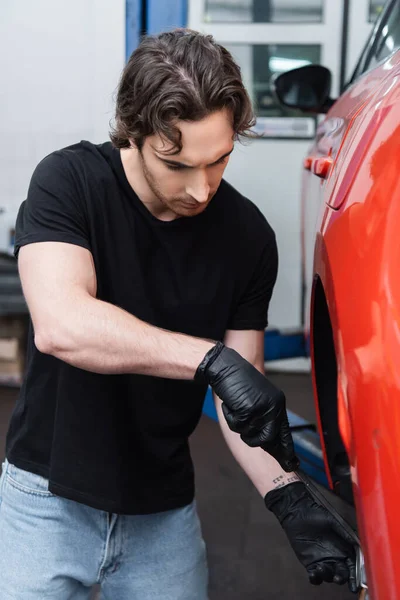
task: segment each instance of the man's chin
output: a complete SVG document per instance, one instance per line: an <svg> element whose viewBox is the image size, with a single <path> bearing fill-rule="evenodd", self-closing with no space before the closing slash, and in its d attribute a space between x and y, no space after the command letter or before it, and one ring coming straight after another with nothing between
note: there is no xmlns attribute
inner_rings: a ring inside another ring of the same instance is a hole
<svg viewBox="0 0 400 600"><path fill-rule="evenodd" d="M207 207L208 203L200 204L198 203L194 204L182 203L178 206L175 206L173 210L179 216L194 216L199 214L203 212Z"/></svg>

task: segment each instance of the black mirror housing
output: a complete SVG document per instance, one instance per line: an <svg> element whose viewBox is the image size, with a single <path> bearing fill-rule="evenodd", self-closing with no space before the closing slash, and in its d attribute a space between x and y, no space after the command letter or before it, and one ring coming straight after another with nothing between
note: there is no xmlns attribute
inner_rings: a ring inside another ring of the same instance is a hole
<svg viewBox="0 0 400 600"><path fill-rule="evenodd" d="M309 113L326 113L332 105L334 101L330 98L331 84L331 71L325 67L318 65L308 65L303 67L286 72L274 77L271 82L273 90L280 104L290 109L294 109Z"/></svg>

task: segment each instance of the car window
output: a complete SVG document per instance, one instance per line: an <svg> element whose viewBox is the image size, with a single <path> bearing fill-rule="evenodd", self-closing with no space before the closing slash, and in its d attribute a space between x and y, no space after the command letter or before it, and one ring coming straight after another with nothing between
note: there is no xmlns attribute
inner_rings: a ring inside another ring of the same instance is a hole
<svg viewBox="0 0 400 600"><path fill-rule="evenodd" d="M362 74L382 61L393 52L400 48L400 0L388 0L386 6L377 22L361 56L356 68L350 81L346 86L351 84Z"/></svg>
<svg viewBox="0 0 400 600"><path fill-rule="evenodd" d="M392 7L387 19L382 25L378 34L374 41L374 45L369 56L365 66L365 71L370 69L390 55L391 53L400 48L400 2L395 2Z"/></svg>

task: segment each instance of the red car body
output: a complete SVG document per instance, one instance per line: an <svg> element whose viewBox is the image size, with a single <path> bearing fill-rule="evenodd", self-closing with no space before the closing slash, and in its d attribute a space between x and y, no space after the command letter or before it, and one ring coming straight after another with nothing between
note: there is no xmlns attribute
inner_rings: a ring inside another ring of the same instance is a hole
<svg viewBox="0 0 400 600"><path fill-rule="evenodd" d="M303 249L307 253L310 228L316 232L313 238L314 255L309 323L314 391L326 469L331 487L347 499L354 499L360 535L366 562L369 596L373 600L400 600L400 51L396 51L373 69L358 77L334 104L318 128L315 143L304 162L303 199ZM318 206L318 217L313 216Z"/></svg>

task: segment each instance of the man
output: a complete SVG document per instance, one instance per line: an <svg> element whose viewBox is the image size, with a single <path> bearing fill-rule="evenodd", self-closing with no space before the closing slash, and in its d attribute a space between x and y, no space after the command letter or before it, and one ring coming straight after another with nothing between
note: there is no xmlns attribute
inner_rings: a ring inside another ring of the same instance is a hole
<svg viewBox="0 0 400 600"><path fill-rule="evenodd" d="M263 368L263 334L277 270L276 236L258 209L221 178L237 138L247 134L253 123L253 113L237 67L229 53L208 36L180 30L144 39L126 66L119 87L112 143L95 145L85 141L47 156L37 167L17 219L16 244L21 279L32 320L25 379L9 427L1 486L0 549L1 590L4 600L88 598L90 585L100 582L104 600L204 600L207 596L207 572L204 547L194 501L194 476L187 440L199 421L207 384L214 389L223 434L233 453L282 524L299 559L307 569L312 582L332 581L354 585L354 550L342 531L335 531L328 514L313 502L293 471L298 466L287 421L284 395L265 378Z"/></svg>

